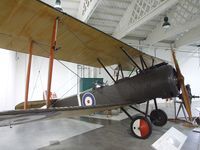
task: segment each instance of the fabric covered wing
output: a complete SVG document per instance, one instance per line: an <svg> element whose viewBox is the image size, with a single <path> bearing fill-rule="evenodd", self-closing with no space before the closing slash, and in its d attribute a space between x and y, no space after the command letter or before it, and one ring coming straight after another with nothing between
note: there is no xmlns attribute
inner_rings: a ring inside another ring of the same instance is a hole
<svg viewBox="0 0 200 150"><path fill-rule="evenodd" d="M44 109L40 109L22 110L18 110L10 111L0 112L0 127L7 126L9 126L19 124L23 124L29 122L47 119L63 118L70 117L81 116L91 114L97 112L108 110L110 110L125 106L125 105L121 104L123 105L108 105L92 107L64 107Z"/></svg>
<svg viewBox="0 0 200 150"><path fill-rule="evenodd" d="M60 18L58 29L57 46L61 48L55 52L56 59L62 60L70 62L92 66L96 67L100 67L99 63L97 62L97 58L101 59L106 66L117 64L121 64L124 69L132 69L133 65L131 64L129 59L123 54L120 47L122 47L133 57L136 62L139 62L139 57L141 54L144 58L149 67L152 63L152 57L136 49L131 47L120 41L74 18L64 13L60 12L56 10L50 6L38 0L1 0L0 7L0 47L7 49L25 53L28 53L28 48L31 40L34 41L33 48L33 54L35 55L47 57L49 56L50 43L52 34L54 19L58 17ZM157 63L161 60L157 59Z"/></svg>

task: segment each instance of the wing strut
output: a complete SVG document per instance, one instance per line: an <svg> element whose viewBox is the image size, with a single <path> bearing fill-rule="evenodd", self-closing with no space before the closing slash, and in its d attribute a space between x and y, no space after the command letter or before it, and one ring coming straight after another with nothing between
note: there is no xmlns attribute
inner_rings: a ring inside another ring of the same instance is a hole
<svg viewBox="0 0 200 150"><path fill-rule="evenodd" d="M28 66L27 73L26 82L25 97L24 106L24 110L27 110L28 108L28 102L29 88L30 75L31 69L32 57L32 53L33 41L30 42L29 53L29 57Z"/></svg>
<svg viewBox="0 0 200 150"><path fill-rule="evenodd" d="M131 76L134 71L136 67L134 67L130 73L128 77L132 77Z"/></svg>
<svg viewBox="0 0 200 150"><path fill-rule="evenodd" d="M117 82L115 80L106 68L99 58L97 58L97 60L101 65L104 69L114 82L115 83Z"/></svg>
<svg viewBox="0 0 200 150"><path fill-rule="evenodd" d="M142 55L140 55L140 59L143 70L146 68L147 69L148 68L146 62L145 63L144 59Z"/></svg>
<svg viewBox="0 0 200 150"><path fill-rule="evenodd" d="M125 50L123 47L120 47L121 49L124 53L131 61L140 71L141 73L142 71L142 70L138 65L133 59Z"/></svg>
<svg viewBox="0 0 200 150"><path fill-rule="evenodd" d="M116 81L120 80L119 79L119 74L121 71L121 75L123 79L124 77L124 73L123 72L122 65L120 64L118 64L118 67L116 77Z"/></svg>
<svg viewBox="0 0 200 150"><path fill-rule="evenodd" d="M50 100L51 92L51 88L52 76L53 66L54 56L54 52L56 48L57 32L59 20L58 16L56 19L55 17L53 28L52 37L50 50L49 63L49 68L48 77L47 92L47 107L48 109L51 103Z"/></svg>
<svg viewBox="0 0 200 150"><path fill-rule="evenodd" d="M152 66L150 67L153 67L155 62L154 58L152 58Z"/></svg>
<svg viewBox="0 0 200 150"><path fill-rule="evenodd" d="M119 68L122 76L123 79L124 77L122 66L123 65L119 64Z"/></svg>

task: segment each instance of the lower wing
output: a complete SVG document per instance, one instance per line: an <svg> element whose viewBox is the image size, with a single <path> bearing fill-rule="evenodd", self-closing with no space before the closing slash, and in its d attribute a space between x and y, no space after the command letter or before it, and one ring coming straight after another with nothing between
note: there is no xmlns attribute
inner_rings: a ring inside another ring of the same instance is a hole
<svg viewBox="0 0 200 150"><path fill-rule="evenodd" d="M105 105L97 106L81 107L77 106L69 107L57 107L46 109L39 109L21 110L14 110L10 111L0 112L0 127L26 123L28 122L37 121L43 119L52 119L68 117L72 117L86 115L107 110L110 110L122 107L130 104L118 104L116 105Z"/></svg>

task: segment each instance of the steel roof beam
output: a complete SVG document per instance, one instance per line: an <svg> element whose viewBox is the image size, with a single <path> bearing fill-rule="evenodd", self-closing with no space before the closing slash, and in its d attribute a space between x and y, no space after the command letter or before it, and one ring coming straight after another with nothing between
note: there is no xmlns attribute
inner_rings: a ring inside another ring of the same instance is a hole
<svg viewBox="0 0 200 150"><path fill-rule="evenodd" d="M87 22L92 15L95 10L100 2L102 1L100 0L91 0L93 1L89 0L81 0L80 2L79 9L77 14L77 18L82 21L85 22Z"/></svg>
<svg viewBox="0 0 200 150"><path fill-rule="evenodd" d="M190 44L200 41L200 25L196 27L185 33L184 34L179 40L176 40L175 45L177 48Z"/></svg>
<svg viewBox="0 0 200 150"><path fill-rule="evenodd" d="M176 36L185 32L186 31L191 29L199 25L200 25L200 21L199 16L198 14L197 16L192 19L193 20L188 21L184 24L174 25L173 27L171 24L171 29L167 30L168 31L162 29L162 23L158 25L156 29L154 29L154 31L148 35L146 42L146 43L150 44L154 44L160 41L170 38L174 36Z"/></svg>
<svg viewBox="0 0 200 150"><path fill-rule="evenodd" d="M167 10L178 2L178 0L155 0L151 1L141 0L143 1L134 0L130 5L124 14L115 30L113 34L114 37L120 39L122 38L140 26L146 23L152 19L160 14L161 14Z"/></svg>
<svg viewBox="0 0 200 150"><path fill-rule="evenodd" d="M200 9L197 9L196 6L199 6L200 8L200 4L197 0L196 3L196 4L195 8L193 3L186 0L181 0L183 1L179 1L179 2L175 9L169 12L168 15L169 21L171 25L171 27L170 28L166 30L162 28L163 21L161 21L153 31L148 36L146 40L147 43L150 44L154 44L160 41L174 37L179 37L180 33L181 35L187 31L200 25L200 18L199 20Z"/></svg>

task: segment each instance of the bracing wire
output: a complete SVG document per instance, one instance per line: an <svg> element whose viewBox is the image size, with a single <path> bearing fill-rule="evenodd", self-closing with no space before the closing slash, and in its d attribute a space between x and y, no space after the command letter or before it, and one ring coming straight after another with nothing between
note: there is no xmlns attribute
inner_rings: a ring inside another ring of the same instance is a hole
<svg viewBox="0 0 200 150"><path fill-rule="evenodd" d="M33 88L32 94L31 94L31 98L30 99L32 99L38 82L38 79L40 79L41 82L41 86L43 91L44 91L43 85L42 85L42 79L41 79L41 67L42 67L43 63L40 63L40 67L39 64L37 63L37 66L39 66L37 70L38 70L38 74L37 74L37 77L35 81L34 88ZM37 61L36 61L37 62Z"/></svg>
<svg viewBox="0 0 200 150"><path fill-rule="evenodd" d="M42 89L42 91L44 91L43 82L42 83L41 73L40 76L39 76Z"/></svg>
<svg viewBox="0 0 200 150"><path fill-rule="evenodd" d="M39 70L38 73L37 77L35 81L34 87L32 92L30 100L31 98L31 101L34 94L37 84L39 78L40 72Z"/></svg>
<svg viewBox="0 0 200 150"><path fill-rule="evenodd" d="M200 66L200 46L198 49L198 53L199 63L199 68Z"/></svg>
<svg viewBox="0 0 200 150"><path fill-rule="evenodd" d="M59 98L61 99L74 88L76 87L78 83L75 84L67 91Z"/></svg>
<svg viewBox="0 0 200 150"><path fill-rule="evenodd" d="M66 31L62 32L62 35L66 33L64 32L68 32L67 31L72 33L88 50L89 48L76 34L72 31L68 29L69 30L64 30ZM57 61L71 72L79 78L82 78L80 76L67 66L62 62L60 61L55 57L56 62ZM50 53L40 45L45 45L43 44L42 44L38 42L35 41L35 42L39 47L40 48L43 50L44 50L44 53L45 51L48 55ZM78 83L78 82L70 89L62 96L61 97L61 98L74 88ZM58 40L60 37L61 36L58 36ZM51 47L47 45L46 45L46 46ZM55 54L56 56L56 53Z"/></svg>
<svg viewBox="0 0 200 150"><path fill-rule="evenodd" d="M66 70L68 70L73 73L73 74L79 78L81 78L81 77L67 66L62 62L60 61L55 57L56 62L57 61L66 68L68 69ZM41 46L42 45L44 44L36 42L35 42L39 47L39 48L45 52L45 53L49 54L49 53L46 49ZM75 87L78 83L76 83L76 84L61 96L61 98L62 98ZM72 76L71 80L73 78ZM47 45L46 44L46 46L47 46Z"/></svg>
<svg viewBox="0 0 200 150"><path fill-rule="evenodd" d="M68 67L62 62L56 58L56 57L55 55L55 60L65 67L66 68L75 75L79 78L82 78L80 76ZM37 42L36 43L39 47L39 48L48 54L50 53L40 45L42 44Z"/></svg>
<svg viewBox="0 0 200 150"><path fill-rule="evenodd" d="M55 92L57 92L61 90L61 88L74 78L76 76L72 76L70 79L65 81L60 87L55 90Z"/></svg>
<svg viewBox="0 0 200 150"><path fill-rule="evenodd" d="M71 72L77 76L78 78L82 78L80 76L68 67L63 63L61 61L57 60L57 61L65 67Z"/></svg>

